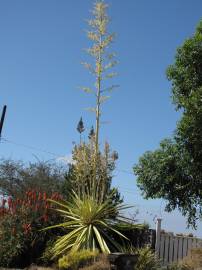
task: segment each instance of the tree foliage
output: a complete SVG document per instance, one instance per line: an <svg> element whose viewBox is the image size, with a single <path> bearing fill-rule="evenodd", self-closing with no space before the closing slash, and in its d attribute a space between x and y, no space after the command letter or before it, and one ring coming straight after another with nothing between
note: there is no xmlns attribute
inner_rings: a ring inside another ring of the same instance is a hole
<svg viewBox="0 0 202 270"><path fill-rule="evenodd" d="M147 152L139 159L139 163L134 167L134 171L137 176L138 185L143 192L145 198L162 198L167 201L166 210L170 211L178 208L187 218L188 225L195 227L198 219L202 217L202 20L198 26L194 35L185 41L183 45L178 49L175 59L175 63L168 68L167 73L168 78L172 83L172 97L177 110L180 110L182 114L181 118L177 125L173 138L164 140L160 144L160 148L152 152Z"/></svg>
<svg viewBox="0 0 202 270"><path fill-rule="evenodd" d="M18 161L10 160L6 160L2 159L0 163L0 194L5 195L11 196L13 198L20 198L24 195L26 191L34 189L35 190L47 192L48 195L54 192L62 192L62 186L65 178L65 174L66 170L61 166L57 165L56 163L50 162L38 162L26 164L22 162Z"/></svg>

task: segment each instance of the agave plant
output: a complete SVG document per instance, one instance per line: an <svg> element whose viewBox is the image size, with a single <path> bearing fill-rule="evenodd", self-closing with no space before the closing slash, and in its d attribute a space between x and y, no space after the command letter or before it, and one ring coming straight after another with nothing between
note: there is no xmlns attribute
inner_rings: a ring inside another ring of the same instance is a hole
<svg viewBox="0 0 202 270"><path fill-rule="evenodd" d="M110 198L103 202L99 202L94 199L94 197L87 195L81 199L77 194L73 193L72 199L67 202L61 202L49 200L56 205L55 210L61 214L64 218L64 222L56 225L45 228L45 230L53 228L62 228L66 230L66 234L58 238L54 245L52 249L53 257L56 257L69 251L77 251L83 249L87 249L94 250L98 249L104 253L110 253L110 248L118 250L120 249L120 245L111 238L108 233L117 234L121 237L128 239L115 228L117 223L122 219L122 223L124 219L116 214L122 210L128 208L128 207L118 203L116 205L111 203L111 199ZM116 216L116 218L109 218Z"/></svg>

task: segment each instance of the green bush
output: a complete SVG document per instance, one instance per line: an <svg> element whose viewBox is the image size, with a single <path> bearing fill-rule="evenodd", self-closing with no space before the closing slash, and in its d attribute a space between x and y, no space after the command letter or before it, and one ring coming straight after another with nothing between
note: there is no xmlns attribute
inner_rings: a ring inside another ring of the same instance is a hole
<svg viewBox="0 0 202 270"><path fill-rule="evenodd" d="M71 269L75 270L89 262L92 259L98 256L99 252L97 250L91 251L93 250L84 249L76 252L71 252L59 259L58 264L60 269Z"/></svg>
<svg viewBox="0 0 202 270"><path fill-rule="evenodd" d="M27 266L32 263L42 263L43 259L41 257L46 247L48 240L56 238L55 231L49 232L39 231L45 226L52 225L58 218L57 213L50 211L50 204L47 200L47 196L45 192L28 191L24 196L24 199L14 199L8 198L4 199L4 203L0 210L0 267L18 267L22 268ZM53 194L55 198L57 194Z"/></svg>
<svg viewBox="0 0 202 270"><path fill-rule="evenodd" d="M159 263L155 256L155 253L149 248L143 248L141 249L137 249L137 251L135 252L138 256L138 258L137 262L135 266L135 270L157 270L159 266Z"/></svg>

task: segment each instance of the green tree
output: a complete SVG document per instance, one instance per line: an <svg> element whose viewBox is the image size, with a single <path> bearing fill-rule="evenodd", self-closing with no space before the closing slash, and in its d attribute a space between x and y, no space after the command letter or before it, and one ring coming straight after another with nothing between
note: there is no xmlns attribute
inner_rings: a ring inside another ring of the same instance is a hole
<svg viewBox="0 0 202 270"><path fill-rule="evenodd" d="M65 179L66 168L60 166L55 163L51 162L38 162L26 164L22 162L18 161L10 160L6 160L2 159L0 162L0 194L5 195L11 196L13 198L20 198L24 196L25 192L32 189L47 192L47 194L51 194L53 192L62 192L62 186Z"/></svg>
<svg viewBox="0 0 202 270"><path fill-rule="evenodd" d="M137 176L138 185L142 191L145 198L162 198L167 201L166 210L171 211L178 208L187 219L188 225L195 227L198 219L202 217L202 20L198 26L194 35L185 41L183 45L178 49L175 59L175 63L168 68L167 73L168 78L172 83L172 97L177 110L180 110L182 114L181 118L177 125L173 138L164 140L160 144L160 148L152 152L147 152L139 159L139 163L134 166L134 171Z"/></svg>
<svg viewBox="0 0 202 270"><path fill-rule="evenodd" d="M110 34L108 33L108 29L109 18L107 14L107 9L108 5L102 1L96 1L92 12L93 18L87 21L90 29L87 33L88 38L92 41L92 46L86 50L89 55L93 58L93 64L86 62L82 63L90 72L95 78L95 83L94 88L86 87L81 88L87 93L92 93L95 95L96 103L95 107L88 109L94 112L96 116L95 135L95 152L97 157L99 150L99 133L100 125L101 107L102 103L106 101L110 97L106 94L111 92L117 85L105 86L104 80L108 78L113 78L116 73L108 71L115 66L117 62L114 58L115 54L108 51L109 46L113 42L114 38L114 33Z"/></svg>

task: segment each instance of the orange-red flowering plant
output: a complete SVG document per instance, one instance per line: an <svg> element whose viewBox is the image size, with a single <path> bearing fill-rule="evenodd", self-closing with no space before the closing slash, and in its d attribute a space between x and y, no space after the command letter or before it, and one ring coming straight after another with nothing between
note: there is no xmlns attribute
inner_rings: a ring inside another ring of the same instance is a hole
<svg viewBox="0 0 202 270"><path fill-rule="evenodd" d="M0 266L7 267L17 266L18 267L23 267L27 265L31 262L34 262L35 258L40 258L39 254L42 254L45 248L47 240L50 240L50 234L54 237L53 233L41 232L42 227L52 225L57 218L58 221L58 216L54 211L50 211L51 204L47 199L60 200L63 198L59 193L55 192L49 195L45 192L38 190L28 190L22 198L13 199L12 197L3 197L0 201L0 239L1 243L0 248Z"/></svg>

